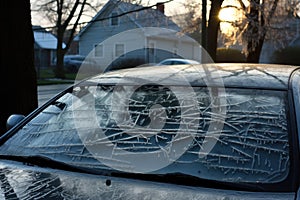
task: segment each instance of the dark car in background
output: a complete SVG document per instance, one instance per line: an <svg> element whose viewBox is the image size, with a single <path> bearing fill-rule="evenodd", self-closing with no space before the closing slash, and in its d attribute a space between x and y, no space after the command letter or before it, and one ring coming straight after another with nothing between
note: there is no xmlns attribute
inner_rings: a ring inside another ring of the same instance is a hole
<svg viewBox="0 0 300 200"><path fill-rule="evenodd" d="M77 55L65 55L64 58L64 66L67 71L72 72L77 72L79 68L83 65L88 65L92 66L96 64L96 62L90 58L86 58L85 56L79 55L75 54Z"/></svg>
<svg viewBox="0 0 300 200"><path fill-rule="evenodd" d="M208 64L204 65L176 65L160 67L158 72L158 66L118 70L94 76L76 84L62 92L26 117L0 138L0 165L1 199L8 199L165 199L295 199L299 198L299 183L300 95L300 67L292 66L253 64Z"/></svg>

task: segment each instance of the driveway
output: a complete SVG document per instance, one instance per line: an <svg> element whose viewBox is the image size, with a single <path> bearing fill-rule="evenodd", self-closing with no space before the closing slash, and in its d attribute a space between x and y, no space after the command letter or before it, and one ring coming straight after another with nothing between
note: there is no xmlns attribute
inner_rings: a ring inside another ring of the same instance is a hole
<svg viewBox="0 0 300 200"><path fill-rule="evenodd" d="M72 84L67 83L69 84L62 84L44 85L38 86L38 105L40 106L50 99L51 98L68 87L72 85Z"/></svg>

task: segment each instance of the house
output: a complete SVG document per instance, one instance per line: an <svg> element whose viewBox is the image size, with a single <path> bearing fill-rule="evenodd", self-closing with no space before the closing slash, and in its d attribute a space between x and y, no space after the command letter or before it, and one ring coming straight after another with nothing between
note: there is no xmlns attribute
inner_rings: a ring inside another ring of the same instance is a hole
<svg viewBox="0 0 300 200"><path fill-rule="evenodd" d="M165 58L174 57L182 57L197 60L200 56L201 51L198 43L194 40L180 33L180 28L168 17L164 13L164 4L160 3L156 4L156 9L143 7L144 6L129 3L117 0L109 0L107 4L98 12L90 23L81 30L77 37L79 42L79 54L94 58L99 66L104 70L123 60L139 60L139 64L148 63L157 63Z"/></svg>
<svg viewBox="0 0 300 200"><path fill-rule="evenodd" d="M52 66L54 63L55 65L54 60L56 57L57 42L57 38L51 33L47 31L43 28L39 26L33 26L34 42L34 47L35 63L35 67L39 69L40 68L46 68ZM63 46L65 46L64 43Z"/></svg>

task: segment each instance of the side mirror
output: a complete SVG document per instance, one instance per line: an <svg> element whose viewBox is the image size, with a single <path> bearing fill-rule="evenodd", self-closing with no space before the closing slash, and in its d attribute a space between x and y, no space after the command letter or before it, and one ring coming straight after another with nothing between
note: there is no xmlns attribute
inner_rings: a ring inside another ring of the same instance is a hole
<svg viewBox="0 0 300 200"><path fill-rule="evenodd" d="M16 125L25 118L25 116L20 114L14 114L10 116L7 120L6 125L6 129L9 130Z"/></svg>

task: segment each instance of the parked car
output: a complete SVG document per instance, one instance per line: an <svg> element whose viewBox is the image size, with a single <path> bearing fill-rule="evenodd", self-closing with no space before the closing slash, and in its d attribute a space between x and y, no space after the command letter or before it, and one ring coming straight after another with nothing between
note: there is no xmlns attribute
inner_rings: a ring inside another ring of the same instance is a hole
<svg viewBox="0 0 300 200"><path fill-rule="evenodd" d="M77 72L79 68L83 65L94 65L96 64L95 61L90 58L86 58L85 56L79 55L65 55L64 58L64 66L67 71L72 72Z"/></svg>
<svg viewBox="0 0 300 200"><path fill-rule="evenodd" d="M175 58L167 58L169 59L165 59L158 63L157 65L174 65L189 64L201 64L198 61L189 59Z"/></svg>
<svg viewBox="0 0 300 200"><path fill-rule="evenodd" d="M209 64L205 65L178 65L166 66L158 71L157 66L118 70L94 76L78 83L62 92L24 118L17 115L11 117L8 123L10 128L7 133L0 138L0 166L1 198L10 199L133 199L299 199L299 177L300 101L300 67L293 66L252 64Z"/></svg>

